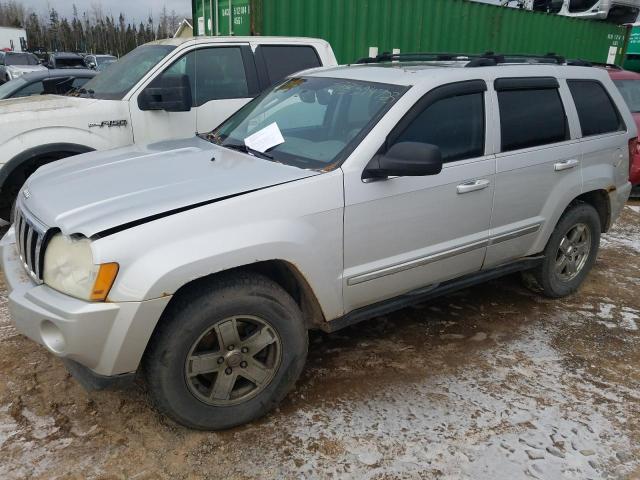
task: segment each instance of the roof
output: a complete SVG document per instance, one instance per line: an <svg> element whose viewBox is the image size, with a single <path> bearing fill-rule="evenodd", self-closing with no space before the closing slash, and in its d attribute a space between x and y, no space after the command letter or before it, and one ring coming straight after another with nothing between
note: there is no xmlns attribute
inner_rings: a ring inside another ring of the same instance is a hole
<svg viewBox="0 0 640 480"><path fill-rule="evenodd" d="M546 64L502 64L494 66L485 66L473 68L465 68L467 62L405 62L403 63L366 64L355 64L336 67L318 68L303 73L307 76L327 77L383 83L404 86L410 86L425 82L463 81L469 79L479 79L509 76L520 77L552 76L558 78L607 78L604 69L589 67Z"/></svg>
<svg viewBox="0 0 640 480"><path fill-rule="evenodd" d="M81 54L70 52L52 52L54 53L50 53L50 55L56 58L83 58Z"/></svg>
<svg viewBox="0 0 640 480"><path fill-rule="evenodd" d="M301 43L305 44L314 43L329 44L325 40L316 38L300 37L254 36L198 36L185 38L177 37L150 42L149 44L179 46L189 42L204 43L272 43L276 44L285 42L288 43Z"/></svg>

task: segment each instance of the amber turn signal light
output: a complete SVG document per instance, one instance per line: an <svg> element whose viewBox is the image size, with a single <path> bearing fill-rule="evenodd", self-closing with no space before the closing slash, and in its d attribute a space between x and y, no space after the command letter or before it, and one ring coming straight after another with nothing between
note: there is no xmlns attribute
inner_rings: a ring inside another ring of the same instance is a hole
<svg viewBox="0 0 640 480"><path fill-rule="evenodd" d="M99 266L99 268L91 295L91 301L105 301L118 273L119 267L118 263L107 263Z"/></svg>

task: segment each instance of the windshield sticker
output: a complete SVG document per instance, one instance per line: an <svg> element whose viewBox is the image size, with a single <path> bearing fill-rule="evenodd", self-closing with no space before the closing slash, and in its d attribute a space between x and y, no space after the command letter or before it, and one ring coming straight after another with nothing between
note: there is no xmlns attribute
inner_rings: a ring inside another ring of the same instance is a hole
<svg viewBox="0 0 640 480"><path fill-rule="evenodd" d="M281 132L276 122L275 122L244 139L244 141L246 146L251 149L264 153L268 151L268 150L285 142Z"/></svg>

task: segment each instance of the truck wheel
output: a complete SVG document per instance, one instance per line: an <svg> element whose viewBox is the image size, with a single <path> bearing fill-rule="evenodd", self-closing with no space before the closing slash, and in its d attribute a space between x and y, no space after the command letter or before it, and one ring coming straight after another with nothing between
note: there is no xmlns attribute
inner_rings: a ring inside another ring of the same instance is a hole
<svg viewBox="0 0 640 480"><path fill-rule="evenodd" d="M227 277L212 284L202 284L182 294L173 300L151 340L143 361L142 367L152 400L160 412L187 427L205 430L227 429L257 419L276 407L292 388L302 371L307 356L308 336L302 314L296 303L279 285L260 275L239 274Z"/></svg>
<svg viewBox="0 0 640 480"><path fill-rule="evenodd" d="M572 207L564 213L553 232L544 252L544 259L541 265L532 271L525 275L525 284L532 286L547 296L553 298L558 298L570 295L578 290L594 264L599 250L601 226L600 217L593 206L583 203L579 203Z"/></svg>

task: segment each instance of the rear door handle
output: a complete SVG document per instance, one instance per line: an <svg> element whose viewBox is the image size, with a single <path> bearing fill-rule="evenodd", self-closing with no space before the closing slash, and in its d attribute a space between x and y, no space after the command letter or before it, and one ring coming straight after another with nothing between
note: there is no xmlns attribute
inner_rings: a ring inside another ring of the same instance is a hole
<svg viewBox="0 0 640 480"><path fill-rule="evenodd" d="M575 159L570 159L572 160L568 160L557 163L554 164L554 170L557 172L568 170L574 168L579 165L579 161Z"/></svg>
<svg viewBox="0 0 640 480"><path fill-rule="evenodd" d="M464 194L485 189L490 186L490 180L477 180L465 183L457 186L457 194Z"/></svg>

